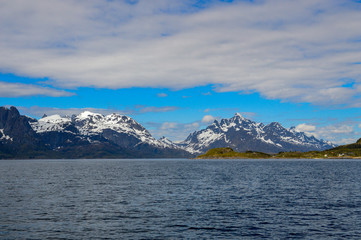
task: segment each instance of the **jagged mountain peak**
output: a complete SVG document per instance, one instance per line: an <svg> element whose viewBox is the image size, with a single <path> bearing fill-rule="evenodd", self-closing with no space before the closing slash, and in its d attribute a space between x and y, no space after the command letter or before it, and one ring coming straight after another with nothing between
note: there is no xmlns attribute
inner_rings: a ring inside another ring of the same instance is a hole
<svg viewBox="0 0 361 240"><path fill-rule="evenodd" d="M299 132L297 131L295 126L291 126L289 130L292 132Z"/></svg>
<svg viewBox="0 0 361 240"><path fill-rule="evenodd" d="M221 125L228 124L242 124L243 122L247 122L251 121L247 119L239 113L236 113L234 116L228 119L222 119L220 120L221 124Z"/></svg>
<svg viewBox="0 0 361 240"><path fill-rule="evenodd" d="M251 120L246 118L242 115L240 113L236 113L232 118L226 119L222 119L221 121L225 120L227 122L230 124L234 123L234 124L238 125L242 125L257 124L257 123Z"/></svg>
<svg viewBox="0 0 361 240"><path fill-rule="evenodd" d="M270 123L264 127L264 130L267 131L284 131L282 132L291 131L283 127L280 123L276 122L272 122Z"/></svg>
<svg viewBox="0 0 361 240"><path fill-rule="evenodd" d="M123 118L130 119L130 117L116 113L113 113L106 115L106 117L113 118Z"/></svg>
<svg viewBox="0 0 361 240"><path fill-rule="evenodd" d="M115 113L113 113L111 114L107 115L106 114L105 119L109 121L113 121L115 123L123 123L138 124L133 118L123 115Z"/></svg>
<svg viewBox="0 0 361 240"><path fill-rule="evenodd" d="M174 144L171 140L164 136L162 136L159 140L160 142L170 145L174 145Z"/></svg>
<svg viewBox="0 0 361 240"><path fill-rule="evenodd" d="M232 118L239 119L245 120L246 119L243 115L239 113L235 113L234 117Z"/></svg>
<svg viewBox="0 0 361 240"><path fill-rule="evenodd" d="M309 137L300 132L295 132L285 128L279 122L272 122L266 126L262 123L258 123L245 118L237 112L231 119L222 119L218 122L216 121L205 129L193 133L188 136L186 140L181 143L189 152L200 153L205 152L211 148L222 147L231 147L239 151L249 150L270 152L289 151L297 151L320 150L335 147L322 140L319 140L313 137Z"/></svg>
<svg viewBox="0 0 361 240"><path fill-rule="evenodd" d="M223 132L227 132L230 130L228 129L233 129L237 131L243 130L246 131L250 131L253 129L257 132L262 131L262 130L264 126L262 123L258 123L244 117L238 113L232 117L228 119L221 119L219 124L218 126Z"/></svg>
<svg viewBox="0 0 361 240"><path fill-rule="evenodd" d="M279 128L280 127L284 128L283 127L279 122L272 122L267 125L265 126L275 127Z"/></svg>

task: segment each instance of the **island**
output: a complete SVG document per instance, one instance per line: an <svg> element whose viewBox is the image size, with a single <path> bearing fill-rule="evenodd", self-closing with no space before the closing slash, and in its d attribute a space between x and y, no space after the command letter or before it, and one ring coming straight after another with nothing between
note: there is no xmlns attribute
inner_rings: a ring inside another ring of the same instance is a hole
<svg viewBox="0 0 361 240"><path fill-rule="evenodd" d="M271 154L260 152L255 151L237 152L230 147L210 149L204 154L197 156L196 159L361 159L361 138L355 143L340 146L326 150L322 151L317 151L301 152L297 151L291 152L280 152L276 154Z"/></svg>

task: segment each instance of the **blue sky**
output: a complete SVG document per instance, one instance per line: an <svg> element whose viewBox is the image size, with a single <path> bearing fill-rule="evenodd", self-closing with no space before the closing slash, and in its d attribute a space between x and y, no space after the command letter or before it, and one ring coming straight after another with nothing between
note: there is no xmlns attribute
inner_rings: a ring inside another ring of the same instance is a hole
<svg viewBox="0 0 361 240"><path fill-rule="evenodd" d="M21 113L38 118L45 114L70 114L88 110L105 114L115 112L129 115L149 129L155 137L165 136L177 141L182 140L191 132L204 128L215 119L228 118L239 112L248 118L266 124L276 120L286 127L296 126L299 130L339 144L354 142L361 136L361 3L357 1L330 0L274 1L197 1L185 0L121 1L91 0L87 1L65 0L5 0L0 2L0 104L17 106Z"/></svg>

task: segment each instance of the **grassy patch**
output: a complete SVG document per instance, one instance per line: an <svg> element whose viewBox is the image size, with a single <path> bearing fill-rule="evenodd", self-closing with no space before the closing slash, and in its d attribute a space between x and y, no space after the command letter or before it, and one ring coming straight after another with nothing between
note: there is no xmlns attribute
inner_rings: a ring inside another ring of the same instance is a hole
<svg viewBox="0 0 361 240"><path fill-rule="evenodd" d="M277 154L269 154L261 152L252 151L240 152L236 152L231 148L228 147L224 148L217 148L211 149L204 154L197 157L197 159L247 159L249 158L254 159L281 158L279 159L298 158L312 159L325 158L361 158L361 138L356 143L345 145L339 146L335 148L323 151L296 152L281 152Z"/></svg>

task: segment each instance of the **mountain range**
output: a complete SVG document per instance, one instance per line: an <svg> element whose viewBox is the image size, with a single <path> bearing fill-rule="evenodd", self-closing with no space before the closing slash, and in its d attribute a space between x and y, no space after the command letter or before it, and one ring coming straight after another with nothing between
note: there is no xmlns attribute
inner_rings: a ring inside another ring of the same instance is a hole
<svg viewBox="0 0 361 240"><path fill-rule="evenodd" d="M259 151L271 153L276 153L282 151L300 151L323 150L335 147L332 143L317 139L302 132L298 132L295 128L286 129L276 122L266 125L249 120L237 113L233 118L216 121L205 129L191 133L183 142L175 143L164 137L156 140L147 129L130 117L113 113L105 116L101 114L86 111L78 115L68 116L53 115L49 116L44 115L40 120L21 115L15 107L0 107L0 158L116 158L189 158L203 153L212 148L219 147L231 147L237 151Z"/></svg>
<svg viewBox="0 0 361 240"><path fill-rule="evenodd" d="M287 129L277 122L273 122L267 125L255 122L245 118L241 115L237 113L235 116L229 119L223 119L220 121L215 120L214 123L209 126L205 129L195 132L189 135L186 140L181 143L181 146L188 151L197 154L205 153L208 149L216 148L229 147L239 152L246 151L259 151L269 153L276 153L284 151L299 151L303 152L315 150L319 151L335 147L335 145L330 142L316 139L314 136L308 136L303 132L297 131L295 127Z"/></svg>

